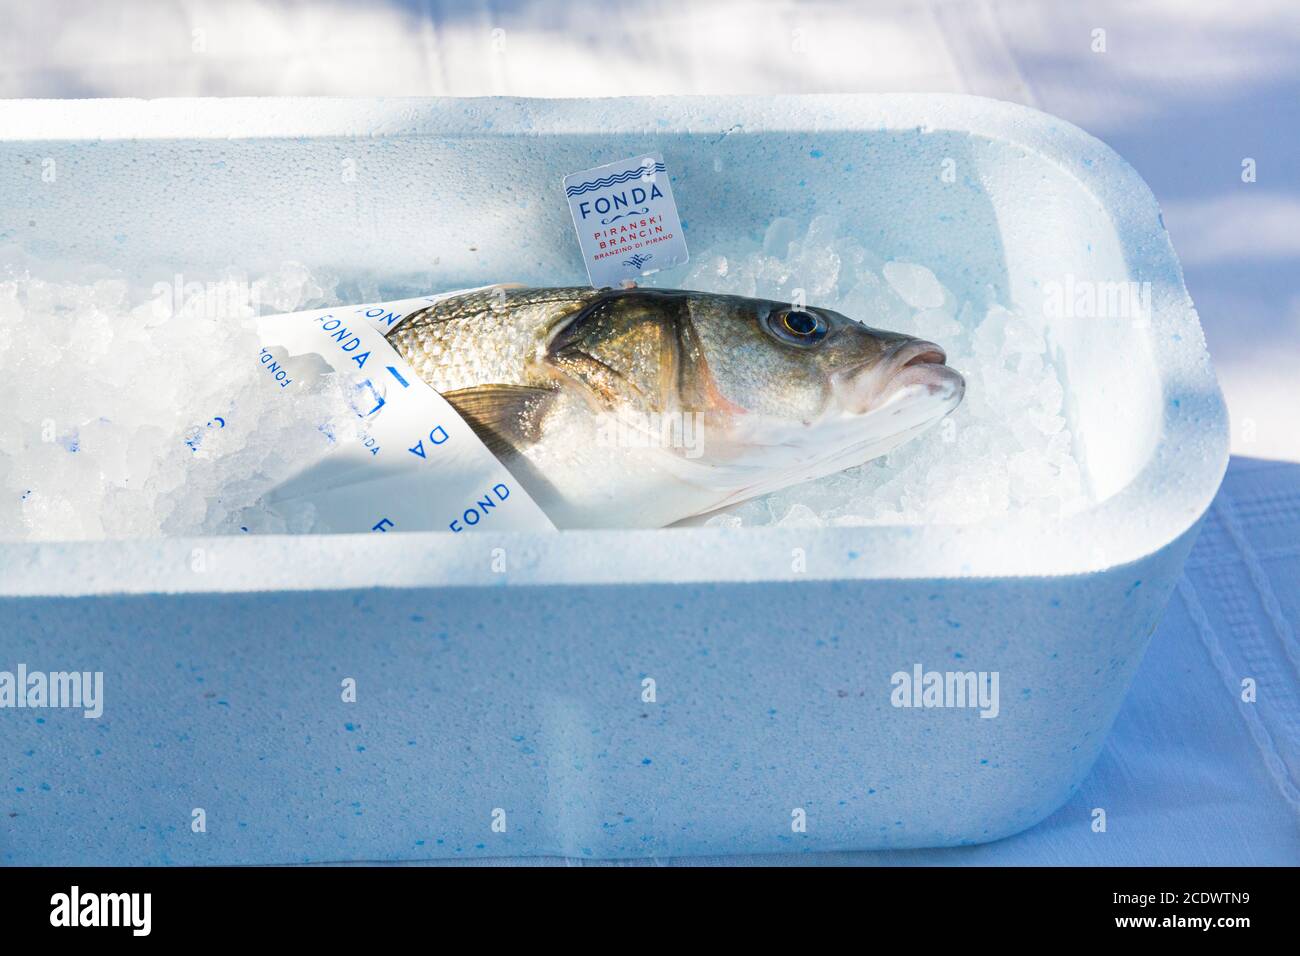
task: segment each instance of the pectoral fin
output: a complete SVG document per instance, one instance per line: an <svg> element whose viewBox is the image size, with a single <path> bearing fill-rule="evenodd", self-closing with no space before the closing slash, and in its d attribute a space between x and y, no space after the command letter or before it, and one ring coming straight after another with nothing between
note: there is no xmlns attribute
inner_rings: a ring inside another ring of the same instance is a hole
<svg viewBox="0 0 1300 956"><path fill-rule="evenodd" d="M539 439L541 422L557 393L551 389L499 384L489 384L445 392L443 396L466 421L494 455L513 452Z"/></svg>

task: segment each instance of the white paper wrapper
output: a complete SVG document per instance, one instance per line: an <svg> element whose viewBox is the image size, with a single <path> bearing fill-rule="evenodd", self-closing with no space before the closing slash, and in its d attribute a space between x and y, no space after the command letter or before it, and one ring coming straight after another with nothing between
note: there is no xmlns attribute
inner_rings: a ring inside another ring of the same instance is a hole
<svg viewBox="0 0 1300 956"><path fill-rule="evenodd" d="M358 417L357 430L327 439L317 460L303 462L294 476L265 496L262 503L274 512L313 507L317 526L332 531L392 531L555 530L546 515L439 392L426 385L386 340L385 334L420 309L461 291L432 296L263 317L257 324L263 347L254 359L263 367L265 388L281 391L284 401L292 402L304 379L327 366L342 378Z"/></svg>

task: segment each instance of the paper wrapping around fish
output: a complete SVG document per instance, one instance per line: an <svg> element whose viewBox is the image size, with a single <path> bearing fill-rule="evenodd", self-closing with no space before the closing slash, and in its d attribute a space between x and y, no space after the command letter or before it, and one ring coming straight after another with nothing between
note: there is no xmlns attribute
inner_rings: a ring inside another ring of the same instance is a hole
<svg viewBox="0 0 1300 956"><path fill-rule="evenodd" d="M265 381L291 399L295 385L330 370L351 401L356 420L324 426L323 454L262 501L277 513L311 505L314 526L325 531L367 531L661 527L864 462L894 448L942 418L960 403L965 385L936 344L868 327L831 310L732 296L654 289L533 288L493 286L436 296L275 316L259 320Z"/></svg>
<svg viewBox="0 0 1300 956"><path fill-rule="evenodd" d="M321 424L321 453L261 500L270 511L289 517L309 508L312 528L323 531L409 531L442 530L458 533L480 528L499 530L551 530L555 528L521 485L448 402L424 381L386 340L385 333L404 318L440 300L433 296L374 305L348 306L267 317L257 323L263 345L258 357L265 386L281 392L285 401L294 401L295 389L317 385L325 379L342 392L352 410L337 421Z"/></svg>

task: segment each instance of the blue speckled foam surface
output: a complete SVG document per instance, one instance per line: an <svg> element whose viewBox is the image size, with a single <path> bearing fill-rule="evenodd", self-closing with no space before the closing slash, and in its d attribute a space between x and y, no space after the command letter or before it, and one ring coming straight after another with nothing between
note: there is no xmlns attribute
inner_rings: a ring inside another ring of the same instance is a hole
<svg viewBox="0 0 1300 956"><path fill-rule="evenodd" d="M4 712L7 744L23 756L8 762L3 777L18 810L2 846L6 862L213 863L551 854L614 856L952 845L998 838L1041 820L1068 796L1096 756L1163 601L1135 584L1147 569L1058 581L818 582L732 586L499 588L18 600L0 606L6 620L27 620L5 634L5 659L71 662L106 673L106 714L96 721L65 710ZM995 720L969 710L904 710L890 706L890 674L913 664L1002 672L1001 711ZM1052 626L1064 611L1084 604L1097 609L1087 630ZM1015 628L1003 628L1006 595L1015 586ZM357 682L357 703L344 703L339 687L348 676ZM190 832L191 811L206 811L207 833ZM807 832L790 829L794 809L807 812ZM655 703L641 700L646 676L655 680ZM491 829L497 808L505 810L506 832Z"/></svg>

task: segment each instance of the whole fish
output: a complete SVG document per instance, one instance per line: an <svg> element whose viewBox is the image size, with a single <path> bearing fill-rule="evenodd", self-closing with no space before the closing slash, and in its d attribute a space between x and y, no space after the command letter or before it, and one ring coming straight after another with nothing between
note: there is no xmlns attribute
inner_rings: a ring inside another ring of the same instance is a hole
<svg viewBox="0 0 1300 956"><path fill-rule="evenodd" d="M834 311L737 296L654 289L532 288L500 286L447 298L412 315L387 337L420 376L450 402L560 528L660 527L870 460L901 444L951 412L963 398L964 382L937 344L866 326Z"/></svg>

